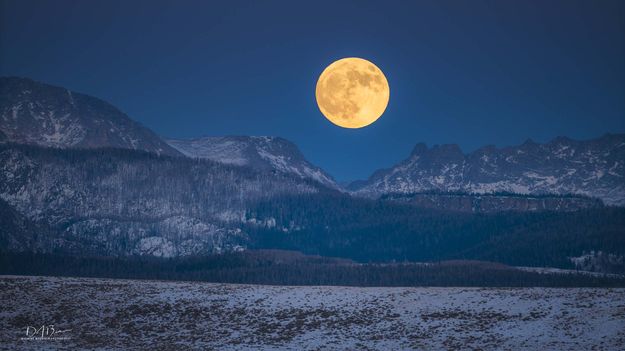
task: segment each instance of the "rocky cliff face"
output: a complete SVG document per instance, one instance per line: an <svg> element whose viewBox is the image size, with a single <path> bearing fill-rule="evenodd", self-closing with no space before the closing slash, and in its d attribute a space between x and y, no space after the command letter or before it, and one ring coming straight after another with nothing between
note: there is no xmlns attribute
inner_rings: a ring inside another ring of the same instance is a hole
<svg viewBox="0 0 625 351"><path fill-rule="evenodd" d="M97 98L67 90L63 88L41 83L28 79L12 77L2 77L0 81L0 141L63 148L73 147L82 148L114 147L148 151L166 155L180 155L177 151L163 141L149 129L134 121L115 107Z"/></svg>
<svg viewBox="0 0 625 351"><path fill-rule="evenodd" d="M609 134L600 138L586 141L578 141L562 137L557 138L545 144L540 144L528 141L518 146L502 148L487 146L469 154L463 154L458 145L445 145L429 148L424 144L417 144L409 158L392 168L377 171L366 181L352 183L349 188L356 196L378 197L384 194L399 193L415 193L434 190L445 192L487 193L502 192L525 194L578 194L598 198L611 205L625 205L625 134Z"/></svg>
<svg viewBox="0 0 625 351"><path fill-rule="evenodd" d="M301 178L311 179L332 188L339 188L333 178L320 168L313 165L305 159L295 144L280 137L230 136L224 137L205 137L188 140L182 140L168 139L168 143L177 150L188 157L209 159L220 163L247 166L263 171L274 170L278 172L295 175Z"/></svg>

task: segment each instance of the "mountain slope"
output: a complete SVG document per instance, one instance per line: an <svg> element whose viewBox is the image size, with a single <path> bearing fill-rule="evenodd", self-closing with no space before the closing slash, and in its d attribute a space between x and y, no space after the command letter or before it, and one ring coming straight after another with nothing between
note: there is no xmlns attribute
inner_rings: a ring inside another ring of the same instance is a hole
<svg viewBox="0 0 625 351"><path fill-rule="evenodd" d="M332 188L339 188L332 177L306 160L295 144L282 138L261 136L226 136L222 137L205 137L188 140L180 140L170 139L166 142L183 154L190 157L209 159L220 163L247 166L264 171L275 170L279 172L296 175L302 178L312 179Z"/></svg>
<svg viewBox="0 0 625 351"><path fill-rule="evenodd" d="M63 148L73 147L86 148L113 147L143 150L166 155L179 155L179 153L168 145L149 129L134 121L115 107L99 99L58 87L23 78L11 77L1 77L0 82L0 141Z"/></svg>
<svg viewBox="0 0 625 351"><path fill-rule="evenodd" d="M608 205L625 205L625 134L608 134L599 138L586 141L578 141L562 137L557 138L545 144L539 144L529 140L521 145L499 149L492 146L487 146L468 154L463 154L458 145L443 145L430 148L422 143L416 145L410 157L392 168L377 171L366 181L361 181L350 184L349 189L355 195L369 197L377 197L384 194L399 193L412 193L435 190L440 191L455 191L473 193L507 192L525 194L577 194L600 198Z"/></svg>
<svg viewBox="0 0 625 351"><path fill-rule="evenodd" d="M52 231L44 225L38 225L33 222L17 211L6 202L0 199L0 251L6 250L11 251L44 251L50 247L50 240L48 240L51 236Z"/></svg>
<svg viewBox="0 0 625 351"><path fill-rule="evenodd" d="M237 245L245 245L245 234L240 228L246 221L246 212L253 203L280 195L295 195L328 190L317 183L282 174L272 174L253 170L249 168L225 165L206 160L160 156L147 152L119 149L53 149L27 145L5 144L0 146L0 198L10 206L0 212L6 214L6 223L30 223L22 235L29 236L33 225L51 228L53 233L48 236L44 251L59 250L76 254L119 255L146 254L166 257L186 255L205 254L237 249ZM0 235L7 248L13 248L13 234ZM35 250L34 246L23 250Z"/></svg>

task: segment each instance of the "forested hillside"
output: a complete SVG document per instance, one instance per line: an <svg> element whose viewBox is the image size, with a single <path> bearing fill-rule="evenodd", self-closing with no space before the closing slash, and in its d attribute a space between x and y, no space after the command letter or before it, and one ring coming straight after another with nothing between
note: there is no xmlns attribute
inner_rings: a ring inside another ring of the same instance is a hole
<svg viewBox="0 0 625 351"><path fill-rule="evenodd" d="M83 254L98 254L119 255L146 254L165 257L195 254L205 254L235 249L239 245L244 245L246 234L240 230L243 215L249 203L287 193L293 195L326 190L315 182L277 173L255 171L249 168L225 165L208 160L163 156L141 151L117 149L50 149L33 146L0 144L0 197L19 214L37 225L50 228L55 234L42 238L48 242L36 248L46 251L60 250ZM34 250L35 246L23 245L19 250ZM30 239L23 239L24 243L35 242Z"/></svg>
<svg viewBox="0 0 625 351"><path fill-rule="evenodd" d="M426 209L411 203L358 198L325 187L319 183L278 172L222 164L207 160L162 156L141 151L117 149L54 149L31 146L6 144L0 146L0 213L2 250L13 251L55 252L74 255L121 256L147 255L161 257L193 256L250 249L288 249L310 254L348 258L360 262L433 262L452 259L473 259L525 266L545 266L572 268L591 252L602 253L597 257L613 257L608 264L582 264L595 270L609 272L625 272L625 209L617 207L597 207L568 212L555 211L478 213Z"/></svg>
<svg viewBox="0 0 625 351"><path fill-rule="evenodd" d="M312 194L260 202L247 217L275 220L275 227L251 231L255 247L267 248L271 247L305 251L307 253L351 258L362 262L399 261L435 261L449 259L475 259L500 262L513 265L546 266L573 268L571 257L577 257L593 250L625 256L625 209L616 207L596 208L570 212L545 211L541 212L505 212L490 214L462 213L424 209L407 204L358 199L336 194L316 195Z"/></svg>

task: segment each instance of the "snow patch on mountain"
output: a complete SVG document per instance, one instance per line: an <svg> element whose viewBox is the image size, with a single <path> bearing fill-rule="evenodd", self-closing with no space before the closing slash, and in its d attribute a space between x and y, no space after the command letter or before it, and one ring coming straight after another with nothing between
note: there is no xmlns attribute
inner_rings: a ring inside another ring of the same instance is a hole
<svg viewBox="0 0 625 351"><path fill-rule="evenodd" d="M576 268L585 271L601 272L605 273L618 272L622 272L625 265L625 257L621 255L603 252L600 250L593 250L589 252L585 252L581 255L576 257L569 257L570 261L574 264Z"/></svg>
<svg viewBox="0 0 625 351"><path fill-rule="evenodd" d="M277 171L283 173L295 175L303 179L311 179L332 188L339 188L332 177L306 160L295 144L282 138L263 136L221 136L219 137L204 137L189 140L171 139L166 140L168 144L186 156L196 158L203 158L226 164L246 166L265 171Z"/></svg>
<svg viewBox="0 0 625 351"><path fill-rule="evenodd" d="M137 250L139 254L146 255L150 255L152 256L169 258L175 256L175 247L173 243L161 237L151 236L153 237L147 237L140 240L137 246Z"/></svg>

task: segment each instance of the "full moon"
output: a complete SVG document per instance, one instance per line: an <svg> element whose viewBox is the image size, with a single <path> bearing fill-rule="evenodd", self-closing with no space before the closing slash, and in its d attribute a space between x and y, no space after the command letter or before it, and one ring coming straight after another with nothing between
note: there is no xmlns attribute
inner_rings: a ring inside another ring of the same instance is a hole
<svg viewBox="0 0 625 351"><path fill-rule="evenodd" d="M390 90L387 79L381 70L374 64L367 60L353 57L338 60L329 65L321 74L316 85L316 99L320 110L327 119L338 126L346 128L362 128L376 121L383 113L387 107L390 95Z"/></svg>

